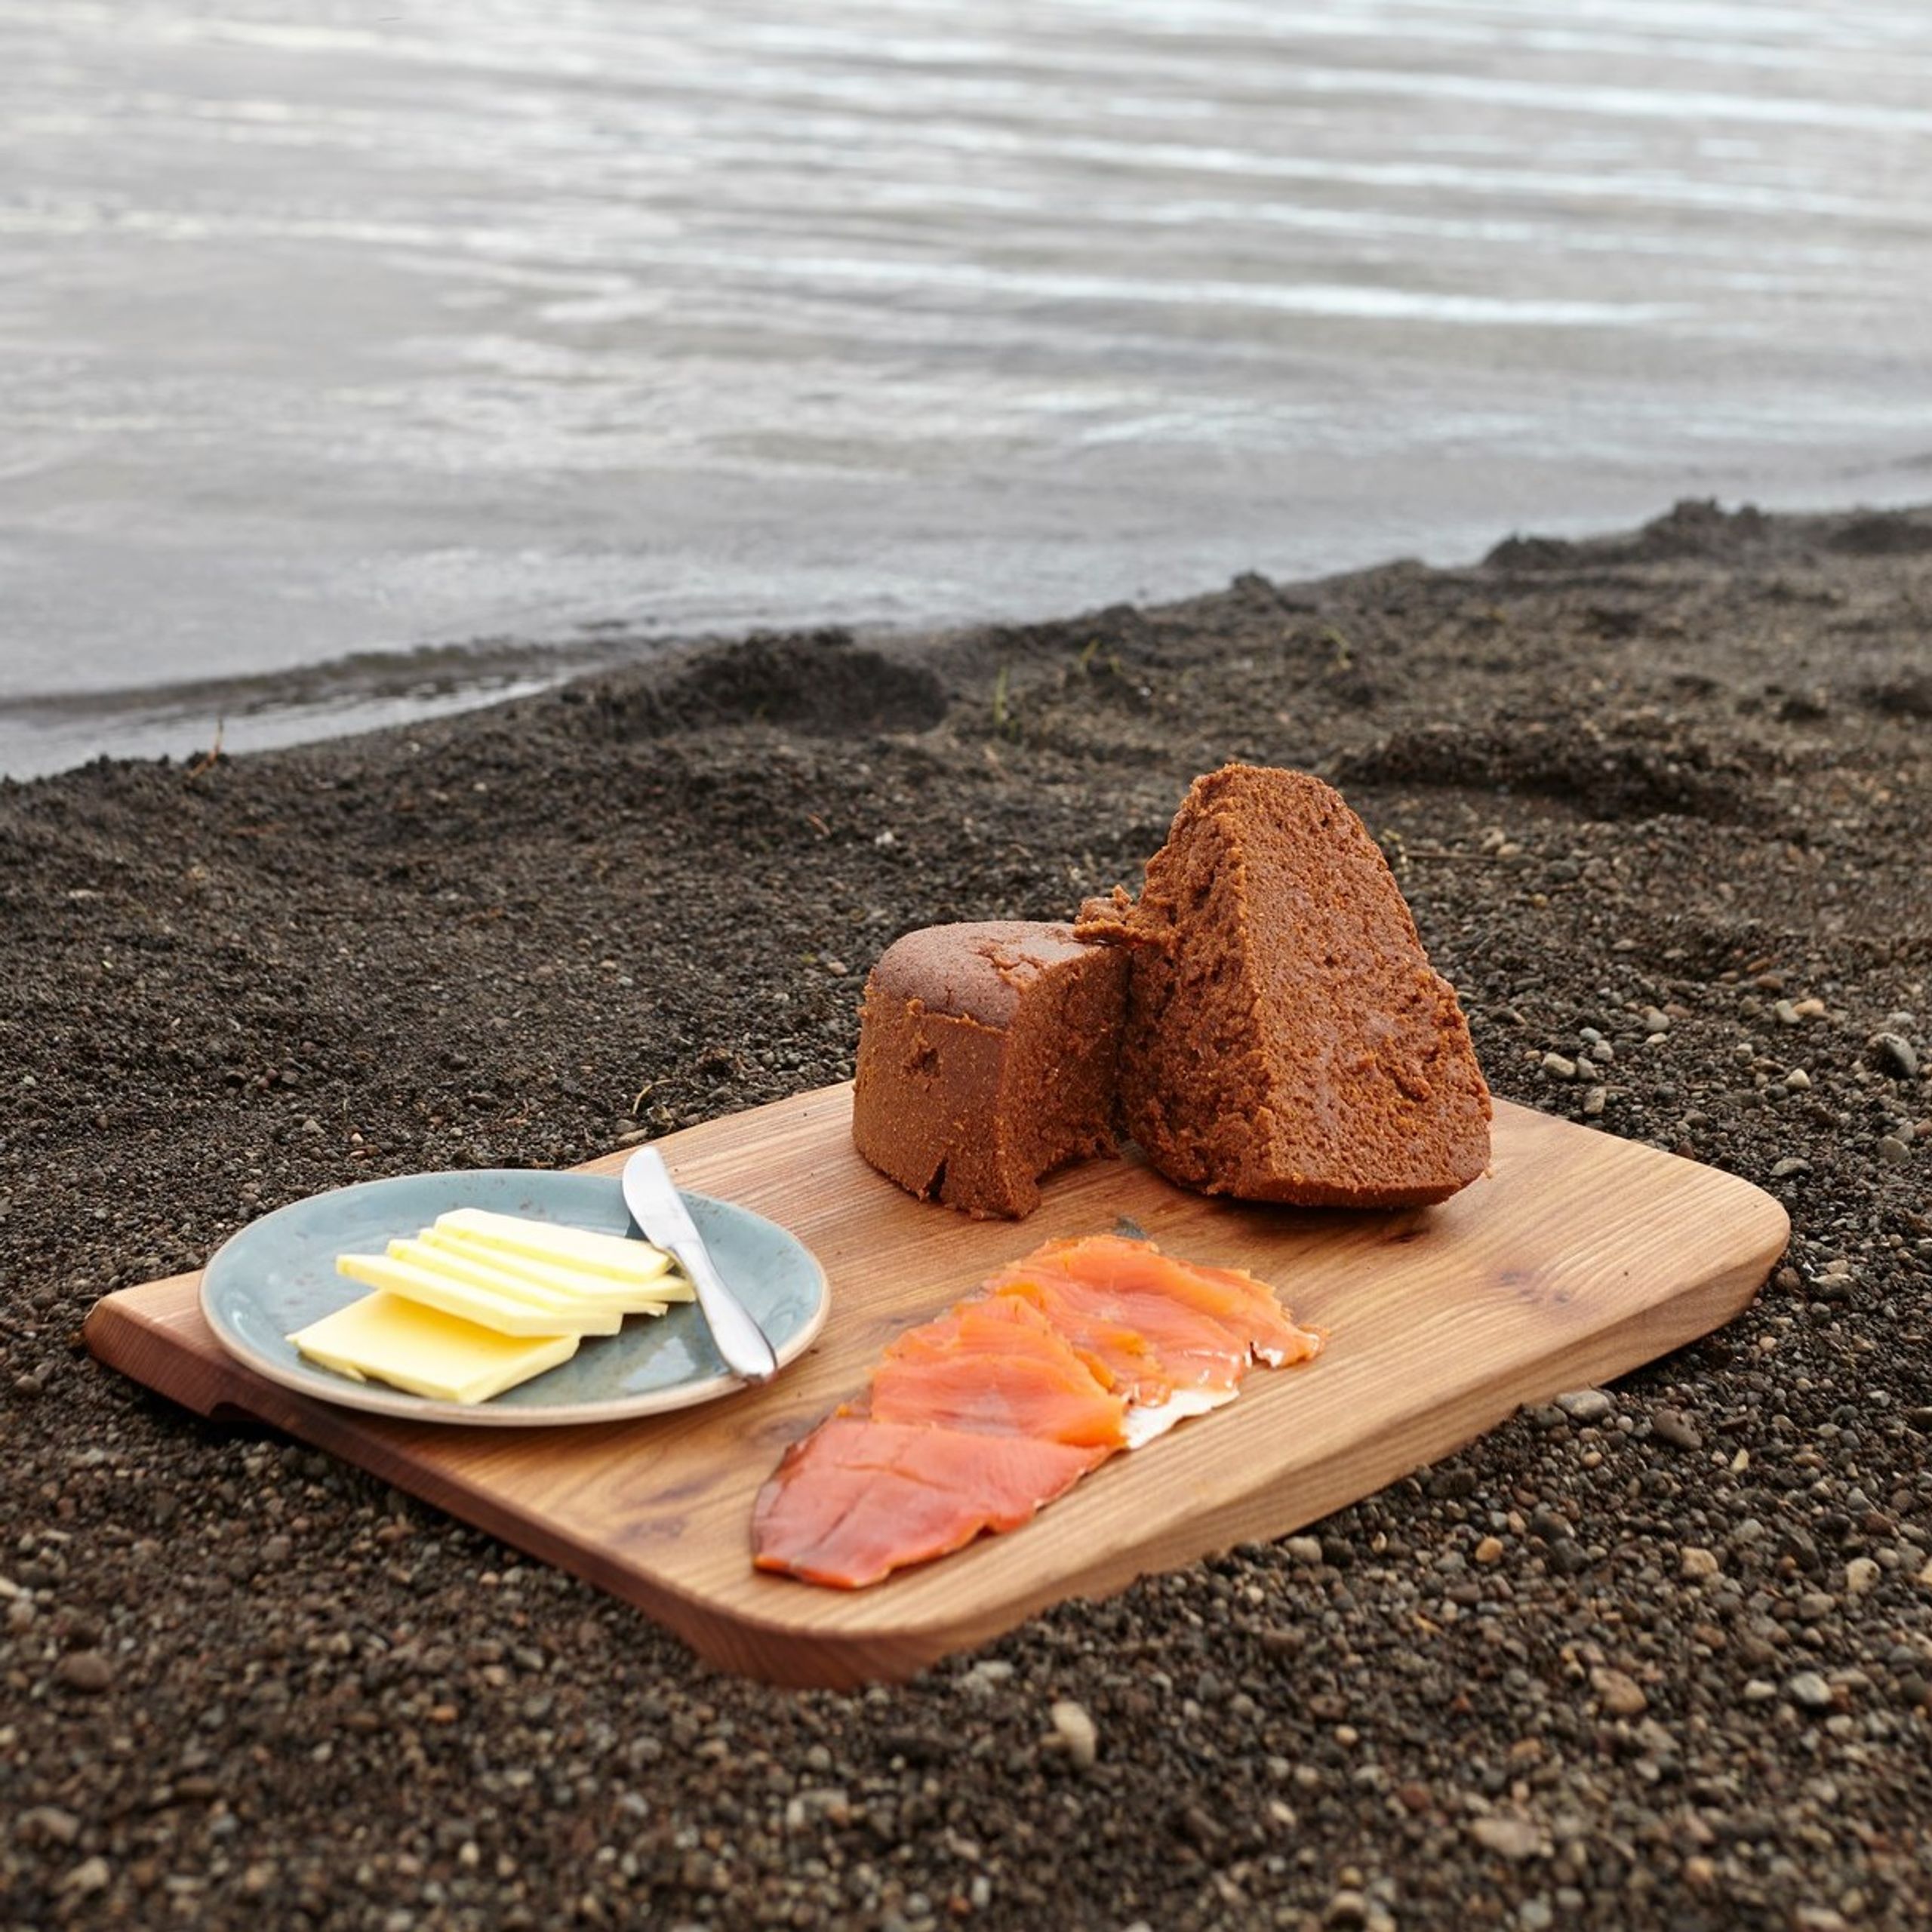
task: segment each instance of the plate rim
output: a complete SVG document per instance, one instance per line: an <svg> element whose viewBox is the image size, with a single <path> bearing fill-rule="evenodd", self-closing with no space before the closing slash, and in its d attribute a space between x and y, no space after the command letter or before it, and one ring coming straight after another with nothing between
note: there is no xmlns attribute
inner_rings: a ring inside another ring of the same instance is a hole
<svg viewBox="0 0 1932 1932"><path fill-rule="evenodd" d="M610 1182L617 1186L617 1177L572 1169L481 1168L423 1171L345 1183L287 1202L238 1228L211 1254L202 1270L195 1299L203 1320L223 1351L251 1371L294 1393L330 1404L400 1420L462 1426L532 1429L628 1420L697 1407L754 1386L727 1370L712 1377L634 1395L539 1407L497 1408L491 1403L460 1404L371 1383L360 1384L300 1364L287 1364L261 1354L231 1328L211 1306L209 1282L223 1253L268 1222L290 1211L363 1189L412 1181L503 1176ZM816 1254L790 1229L742 1204L679 1186L681 1198L759 1223L781 1236L809 1266L817 1290L813 1312L795 1335L775 1351L780 1372L811 1346L826 1324L830 1306L829 1280Z"/></svg>

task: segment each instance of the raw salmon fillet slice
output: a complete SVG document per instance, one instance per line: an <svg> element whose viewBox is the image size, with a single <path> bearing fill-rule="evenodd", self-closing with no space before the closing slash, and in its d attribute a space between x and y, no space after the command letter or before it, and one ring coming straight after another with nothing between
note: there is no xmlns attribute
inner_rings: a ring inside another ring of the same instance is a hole
<svg viewBox="0 0 1932 1932"><path fill-rule="evenodd" d="M937 1424L955 1429L1022 1435L1080 1446L1109 1449L1124 1446L1125 1398L1107 1389L1072 1346L1033 1309L1021 1303L1004 1308L983 1300L968 1303L900 1337L888 1349L873 1377L868 1404L869 1415L881 1422Z"/></svg>
<svg viewBox="0 0 1932 1932"><path fill-rule="evenodd" d="M879 1581L894 1569L951 1552L983 1532L1017 1528L1109 1453L1026 1437L835 1416L789 1449L754 1503L752 1531L755 1566L832 1587L856 1589Z"/></svg>

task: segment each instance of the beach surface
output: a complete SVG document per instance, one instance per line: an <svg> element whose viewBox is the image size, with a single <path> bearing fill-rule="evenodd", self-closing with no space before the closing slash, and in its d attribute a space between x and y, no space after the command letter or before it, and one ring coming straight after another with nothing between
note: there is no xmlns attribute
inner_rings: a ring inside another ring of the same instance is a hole
<svg viewBox="0 0 1932 1932"><path fill-rule="evenodd" d="M695 649L459 718L243 759L106 763L0 790L0 1925L871 1927L1891 1926L1924 1922L1932 1846L1932 510L1787 518L1689 503L1622 537L1509 540L1467 570L1401 563L1309 584L1247 577L1189 602L878 643L821 630ZM1576 1392L1300 1535L1054 1611L898 1688L796 1694L718 1675L629 1610L310 1450L186 1414L91 1361L78 1331L101 1294L197 1266L236 1228L289 1200L366 1177L465 1165L560 1165L845 1075L866 968L900 931L952 918L1066 916L1085 894L1138 879L1191 777L1232 758L1311 768L1339 784L1383 843L1500 1095L1743 1174L1789 1208L1793 1241L1756 1305L1724 1331L1601 1392Z"/></svg>

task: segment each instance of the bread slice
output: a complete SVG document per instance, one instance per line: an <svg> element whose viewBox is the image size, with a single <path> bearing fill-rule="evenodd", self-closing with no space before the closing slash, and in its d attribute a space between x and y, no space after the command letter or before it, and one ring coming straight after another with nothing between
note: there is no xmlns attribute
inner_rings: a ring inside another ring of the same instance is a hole
<svg viewBox="0 0 1932 1932"><path fill-rule="evenodd" d="M1312 1206L1398 1208L1441 1201L1486 1170L1491 1100L1454 990L1431 968L1407 906L1380 848L1338 792L1310 775L1284 770L1233 764L1195 780L1173 823L1167 843L1148 864L1141 897L1088 903L1075 929L1081 937L1126 944L1133 961L1118 1076L1124 1125L1154 1166L1171 1179L1206 1192Z"/></svg>
<svg viewBox="0 0 1932 1932"><path fill-rule="evenodd" d="M1116 949L1079 943L1067 924L988 921L928 928L906 934L885 950L868 977L854 1076L854 1139L859 1152L877 1169L923 1199L935 1198L976 1217L1023 1217L1039 1202L1039 1178L1072 1159L1115 1149L1115 1063L1124 1012L1129 959Z"/></svg>

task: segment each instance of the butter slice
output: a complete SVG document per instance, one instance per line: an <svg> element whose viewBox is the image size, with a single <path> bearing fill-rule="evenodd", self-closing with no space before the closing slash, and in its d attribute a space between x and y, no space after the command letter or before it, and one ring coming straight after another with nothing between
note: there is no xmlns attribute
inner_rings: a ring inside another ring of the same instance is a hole
<svg viewBox="0 0 1932 1932"><path fill-rule="evenodd" d="M473 1260L553 1291L609 1300L627 1312L661 1312L665 1302L691 1300L694 1291L687 1279L666 1267L653 1273L627 1278L588 1271L570 1260L549 1261L491 1242L460 1229L446 1229L440 1224L423 1230L417 1238L429 1247Z"/></svg>
<svg viewBox="0 0 1932 1932"><path fill-rule="evenodd" d="M375 1379L427 1398L465 1404L478 1404L571 1358L580 1339L575 1334L537 1337L511 1337L390 1294L380 1291L366 1297L288 1337L302 1354L324 1367L356 1379Z"/></svg>
<svg viewBox="0 0 1932 1932"><path fill-rule="evenodd" d="M509 1336L528 1340L563 1334L613 1334L621 1324L621 1315L591 1307L572 1314L537 1307L461 1281L381 1255L346 1254L337 1257L337 1272L349 1278Z"/></svg>
<svg viewBox="0 0 1932 1932"><path fill-rule="evenodd" d="M585 1294L545 1286L500 1268L482 1259L485 1251L473 1251L416 1239L398 1238L388 1243L387 1258L552 1319L552 1333L574 1329L585 1334L608 1334L618 1332L625 1315L636 1306L637 1296L614 1284L592 1282ZM451 1305L447 1311L468 1315L468 1311ZM469 1317L494 1326L480 1314Z"/></svg>
<svg viewBox="0 0 1932 1932"><path fill-rule="evenodd" d="M438 1217L435 1228L555 1266L565 1266L626 1281L650 1281L663 1274L669 1267L671 1257L647 1241L475 1208L451 1210Z"/></svg>

